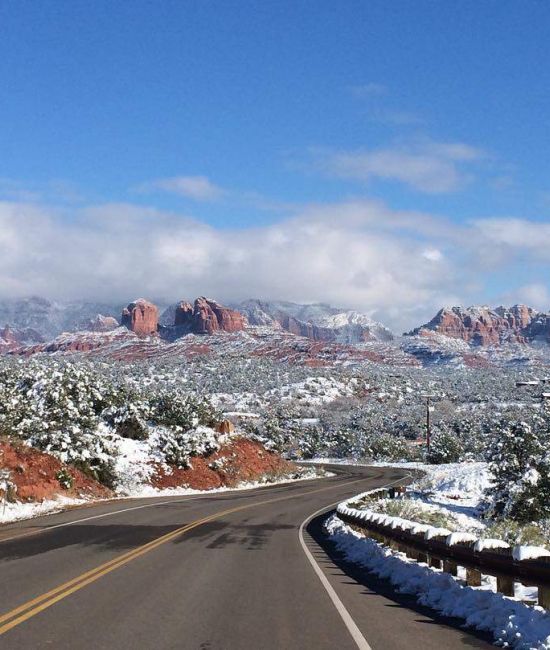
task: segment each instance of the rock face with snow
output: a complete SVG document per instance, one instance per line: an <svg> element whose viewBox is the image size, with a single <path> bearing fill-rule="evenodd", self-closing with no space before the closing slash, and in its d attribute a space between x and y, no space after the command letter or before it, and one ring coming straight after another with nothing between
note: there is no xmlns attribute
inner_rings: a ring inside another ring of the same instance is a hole
<svg viewBox="0 0 550 650"><path fill-rule="evenodd" d="M97 314L96 318L88 320L87 328L89 331L98 332L108 332L113 330L119 327L119 323L114 317Z"/></svg>
<svg viewBox="0 0 550 650"><path fill-rule="evenodd" d="M527 343L537 340L550 341L550 316L537 312L531 308L524 305L516 305L510 308L500 307L493 309L485 306L481 307L453 307L441 309L431 321L407 334L425 336L435 333L456 339L460 339L468 344L477 346L500 345L504 343Z"/></svg>
<svg viewBox="0 0 550 650"><path fill-rule="evenodd" d="M6 352L14 349L22 345L26 345L38 343L44 340L39 332L30 328L24 329L15 329L9 326L6 326L0 329L0 352Z"/></svg>
<svg viewBox="0 0 550 650"><path fill-rule="evenodd" d="M158 310L156 306L147 300L141 298L129 304L122 312L121 324L140 337L152 335L156 335L158 331Z"/></svg>
<svg viewBox="0 0 550 650"><path fill-rule="evenodd" d="M71 332L89 329L89 324L99 313L109 317L116 317L121 313L122 305L84 301L70 301L54 302L41 297L34 296L25 298L13 298L0 300L0 327L9 326L12 331L28 332L32 330L35 334L34 342L49 340L64 332ZM25 342L31 342L27 335Z"/></svg>
<svg viewBox="0 0 550 650"><path fill-rule="evenodd" d="M357 312L338 309L322 303L307 305L288 302L272 302L256 300L248 300L235 307L246 316L249 323L256 326L269 326L283 329L294 334L306 337L316 341L347 343L359 343L369 341L389 341L393 339L393 335L389 329L365 315Z"/></svg>
<svg viewBox="0 0 550 650"><path fill-rule="evenodd" d="M195 300L193 306L190 302L182 301L176 306L174 314L174 331L168 333L174 338L189 333L210 335L216 332L235 332L243 330L247 323L245 317L239 312L224 306L213 300L204 297L200 297Z"/></svg>
<svg viewBox="0 0 550 650"><path fill-rule="evenodd" d="M543 343L550 344L550 313L537 313L529 324L526 332L528 339L531 343Z"/></svg>

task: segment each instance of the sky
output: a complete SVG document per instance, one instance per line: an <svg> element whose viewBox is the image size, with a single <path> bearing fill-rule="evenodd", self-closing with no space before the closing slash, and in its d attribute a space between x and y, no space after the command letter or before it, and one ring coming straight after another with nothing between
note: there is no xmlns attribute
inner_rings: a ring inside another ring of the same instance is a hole
<svg viewBox="0 0 550 650"><path fill-rule="evenodd" d="M550 3L539 1L341 0L253 0L106 0L0 0L0 298L39 295L54 299L132 300L139 296L166 302L204 294L229 303L253 297L327 303L364 312L400 331L427 321L443 305L527 303L541 310L550 310Z"/></svg>

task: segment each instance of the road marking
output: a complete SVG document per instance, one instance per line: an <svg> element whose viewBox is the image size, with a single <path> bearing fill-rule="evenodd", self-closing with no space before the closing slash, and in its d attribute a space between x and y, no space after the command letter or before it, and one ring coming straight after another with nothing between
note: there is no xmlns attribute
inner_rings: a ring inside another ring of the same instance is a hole
<svg viewBox="0 0 550 650"><path fill-rule="evenodd" d="M364 477L354 480L304 492L274 498L225 510L192 522L115 558L64 583L0 616L0 635L1 635L79 590L131 561L184 534L193 529L229 514L271 503L287 500L338 488L373 479L378 477Z"/></svg>
<svg viewBox="0 0 550 650"><path fill-rule="evenodd" d="M135 510L174 503L180 503L195 500L201 497L198 496L184 499L165 501L141 505L113 511L66 522L35 530L28 531L24 533L5 538L0 538L0 543L35 535L75 524L110 516ZM60 513L51 513L55 515ZM93 504L97 506L101 504Z"/></svg>
<svg viewBox="0 0 550 650"><path fill-rule="evenodd" d="M303 534L304 529L310 522L313 518L342 501L340 500L319 509L304 520L300 526L298 535L301 546L306 556L313 568L321 583L327 592L333 604L338 612L359 650L373 650L334 589L323 571L306 545ZM383 489L410 477L409 475L382 486Z"/></svg>
<svg viewBox="0 0 550 650"><path fill-rule="evenodd" d="M253 494L258 491L290 486L301 483L299 481L289 481L271 485L267 485L250 488L236 489L217 492L213 491L208 494L195 494L182 499L176 499L176 494L172 499L164 501L149 503L138 506L130 507L69 521L35 530L27 531L27 532L0 539L0 543L11 541L22 538L43 533L60 528L88 521L136 510L165 505L217 497L230 497L242 494L244 495ZM41 516L46 517L66 512L70 512L70 510L60 511ZM101 505L101 501L90 505L89 507L93 507ZM323 479L321 478L307 479L313 481ZM143 498L160 498L158 497L140 497Z"/></svg>

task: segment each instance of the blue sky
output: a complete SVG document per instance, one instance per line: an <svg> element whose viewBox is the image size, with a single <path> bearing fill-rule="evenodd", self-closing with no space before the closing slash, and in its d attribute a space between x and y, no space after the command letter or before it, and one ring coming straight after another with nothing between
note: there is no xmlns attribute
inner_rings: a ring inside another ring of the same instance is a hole
<svg viewBox="0 0 550 650"><path fill-rule="evenodd" d="M550 3L541 2L315 1L108 2L3 0L0 4L0 72L4 91L0 105L0 197L5 203L5 231L24 219L29 239L43 240L45 227L54 241L68 231L76 241L89 228L129 256L138 237L163 238L162 228L183 233L209 228L209 238L226 239L231 254L227 264L241 264L249 277L258 261L244 256L238 242L252 241L273 256L272 237L278 226L291 236L309 220L339 228L336 248L325 249L327 257L346 257L346 241L357 241L357 227L341 216L354 204L369 257L368 241L399 251L385 263L377 258L380 284L389 273L392 291L406 281L393 270L408 250L444 267L432 270L441 282L429 281L430 269L420 271L407 303L406 292L395 291L395 299L406 310L420 300L427 312L444 299L471 302L530 300L546 310L550 303L547 278L550 258L543 248L550 235L550 64ZM300 287L272 277L277 265L264 270L263 283L247 283L234 273L234 287L205 273L174 272L176 253L160 267L173 284L165 286L167 295L206 287L221 298L235 299L260 290L266 297L308 300L333 299L396 320L385 291L374 291L371 267L359 266L347 279L334 273L334 286L326 288L331 269L325 267L317 285L313 271ZM45 251L25 239L17 242L52 279L52 286L39 284L34 273L22 280L8 236L14 263L1 266L4 292L76 291L58 265L44 263ZM303 260L310 252L305 238L303 251L286 260L296 275L304 273ZM105 277L86 284L90 295L104 292ZM114 238L112 230L125 223L129 242ZM129 282L114 283L118 293L141 288ZM140 226L123 216L130 211L140 212ZM144 291L159 293L163 285L145 283ZM373 205L380 206L378 218L369 216ZM412 257L407 276L417 271ZM200 258L213 250L194 251Z"/></svg>

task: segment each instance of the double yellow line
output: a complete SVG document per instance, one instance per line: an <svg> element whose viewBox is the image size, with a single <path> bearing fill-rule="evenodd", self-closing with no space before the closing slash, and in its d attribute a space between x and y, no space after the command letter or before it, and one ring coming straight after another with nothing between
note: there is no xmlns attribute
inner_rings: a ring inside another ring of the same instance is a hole
<svg viewBox="0 0 550 650"><path fill-rule="evenodd" d="M351 481L298 494L274 498L225 510L192 522L137 548L123 554L103 564L72 579L0 616L0 636L51 606L118 568L201 525L230 514L247 509L279 501L286 500L354 484L366 480L362 478Z"/></svg>

